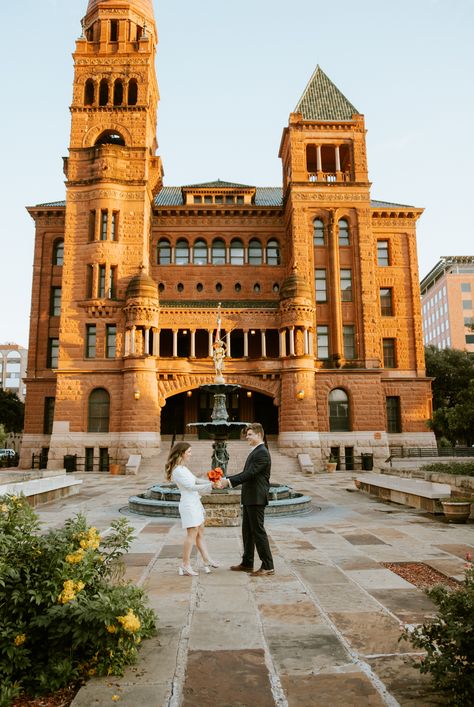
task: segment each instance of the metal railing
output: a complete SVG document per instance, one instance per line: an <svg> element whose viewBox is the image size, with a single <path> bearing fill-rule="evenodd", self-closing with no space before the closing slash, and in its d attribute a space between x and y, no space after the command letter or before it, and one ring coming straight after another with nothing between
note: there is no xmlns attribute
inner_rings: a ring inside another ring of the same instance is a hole
<svg viewBox="0 0 474 707"><path fill-rule="evenodd" d="M109 455L107 458L99 459L95 458L92 462L88 458L76 455L65 455L63 461L66 472L88 472L95 473L102 472L107 473L110 469L110 465L120 463L117 459L114 461ZM41 454L32 454L32 469L44 469L47 465L47 459Z"/></svg>
<svg viewBox="0 0 474 707"><path fill-rule="evenodd" d="M474 457L474 447L442 447L438 448L434 447L428 448L421 448L415 447L411 448L407 448L400 446L390 447L390 458L416 458L427 457L431 458L448 457Z"/></svg>

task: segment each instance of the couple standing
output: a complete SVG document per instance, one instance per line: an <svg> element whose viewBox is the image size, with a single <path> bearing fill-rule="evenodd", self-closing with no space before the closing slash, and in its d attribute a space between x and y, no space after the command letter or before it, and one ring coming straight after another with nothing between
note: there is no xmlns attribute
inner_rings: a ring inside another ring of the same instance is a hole
<svg viewBox="0 0 474 707"><path fill-rule="evenodd" d="M242 485L241 501L243 509L242 529L243 547L243 554L241 563L230 568L231 570L249 572L253 576L268 576L274 574L273 560L264 524L265 507L268 503L271 462L270 455L264 443L264 431L261 424L253 423L246 429L246 439L252 449L247 458L242 473L219 480L216 484L196 478L187 467L191 456L191 445L184 442L176 443L170 453L166 466L166 477L177 485L181 493L179 508L182 526L187 532L184 542L182 564L179 569L179 575L197 576L197 572L192 569L190 562L192 547L196 544L204 563L204 571L208 572L219 565L210 558L204 538L204 526L205 512L200 499L200 494L208 493L214 488L225 489ZM261 568L253 572L254 555L255 547L261 561Z"/></svg>

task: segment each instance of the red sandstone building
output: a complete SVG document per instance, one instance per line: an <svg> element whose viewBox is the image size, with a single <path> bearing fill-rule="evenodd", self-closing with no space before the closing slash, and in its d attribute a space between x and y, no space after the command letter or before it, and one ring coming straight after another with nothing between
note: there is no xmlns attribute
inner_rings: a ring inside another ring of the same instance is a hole
<svg viewBox="0 0 474 707"><path fill-rule="evenodd" d="M430 382L425 376L415 233L420 208L371 200L367 166L364 118L318 66L284 129L280 146L283 187L262 188L221 181L177 187L163 186L161 160L156 154L156 116L159 95L155 73L156 30L152 0L89 0L82 37L76 43L69 157L65 161L67 200L29 208L36 229L25 430L22 464L28 466L33 453L49 454L49 468L62 467L64 454L77 454L89 469L98 462L105 468L108 456L123 461L131 452L151 456L159 449L163 435L182 434L189 422L209 419L211 402L198 386L215 378L211 355L218 303L222 302L222 326L227 346L225 379L242 387L227 400L231 419L259 420L286 453L308 452L315 461L326 459L331 449L348 459L365 451L386 459L391 444L428 447L435 442L425 423L430 416Z"/></svg>

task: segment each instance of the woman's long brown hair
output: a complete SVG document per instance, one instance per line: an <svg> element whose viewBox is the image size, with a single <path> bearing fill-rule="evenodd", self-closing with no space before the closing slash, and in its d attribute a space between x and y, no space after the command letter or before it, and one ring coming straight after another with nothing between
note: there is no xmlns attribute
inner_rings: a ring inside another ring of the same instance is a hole
<svg viewBox="0 0 474 707"><path fill-rule="evenodd" d="M181 456L192 446L186 442L177 442L172 448L169 454L166 464L165 469L166 478L169 482L171 479L171 475L173 470L180 460Z"/></svg>

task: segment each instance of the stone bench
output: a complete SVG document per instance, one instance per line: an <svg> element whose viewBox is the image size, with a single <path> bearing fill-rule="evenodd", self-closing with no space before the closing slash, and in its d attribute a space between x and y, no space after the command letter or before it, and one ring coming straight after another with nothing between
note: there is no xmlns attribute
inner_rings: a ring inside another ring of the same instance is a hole
<svg viewBox="0 0 474 707"><path fill-rule="evenodd" d="M0 486L0 496L8 494L9 495L25 496L33 507L41 504L50 502L78 492L83 481L73 477L69 474L63 474L49 477L7 483Z"/></svg>
<svg viewBox="0 0 474 707"><path fill-rule="evenodd" d="M130 455L126 464L125 471L126 475L137 475L140 466L141 460L141 455Z"/></svg>
<svg viewBox="0 0 474 707"><path fill-rule="evenodd" d="M443 511L439 499L451 496L451 488L449 484L444 484L415 479L410 479L382 474L368 474L355 477L355 483L358 488L374 495L381 499L390 501L434 513Z"/></svg>
<svg viewBox="0 0 474 707"><path fill-rule="evenodd" d="M311 475L315 473L314 465L309 455L302 453L298 455L298 459L299 465L301 470L304 474Z"/></svg>

